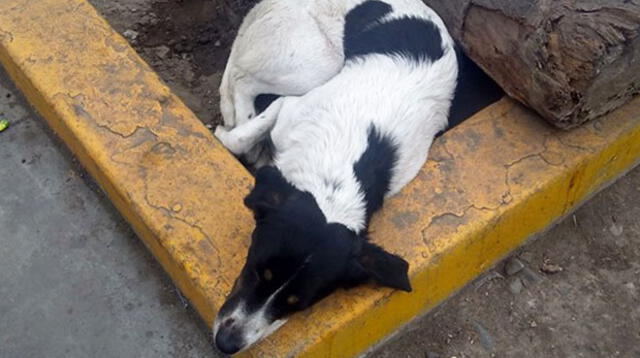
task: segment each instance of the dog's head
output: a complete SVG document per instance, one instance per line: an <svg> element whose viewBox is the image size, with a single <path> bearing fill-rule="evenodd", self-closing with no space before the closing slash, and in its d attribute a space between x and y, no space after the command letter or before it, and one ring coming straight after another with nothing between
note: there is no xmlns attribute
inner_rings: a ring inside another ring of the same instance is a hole
<svg viewBox="0 0 640 358"><path fill-rule="evenodd" d="M408 264L401 258L385 251L341 224L327 223L325 218L312 195L298 190L288 183L277 169L265 166L256 173L256 188L245 198L245 204L253 211L256 223L246 262L229 295L220 310L214 324L213 330L216 346L225 353L232 354L244 349L279 328L291 314L305 309L339 288L349 288L372 280L378 284L407 291L411 290L407 274Z"/></svg>

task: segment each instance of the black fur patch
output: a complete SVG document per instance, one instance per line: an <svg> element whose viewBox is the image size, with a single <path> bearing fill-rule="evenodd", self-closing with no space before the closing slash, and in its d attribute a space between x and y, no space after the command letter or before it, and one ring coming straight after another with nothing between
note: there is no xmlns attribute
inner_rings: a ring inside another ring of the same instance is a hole
<svg viewBox="0 0 640 358"><path fill-rule="evenodd" d="M345 18L345 43L352 41L355 37L360 35L373 26L379 23L381 19L393 11L393 8L389 4L376 0L371 0L362 3L349 11Z"/></svg>
<svg viewBox="0 0 640 358"><path fill-rule="evenodd" d="M279 98L280 98L280 95L270 94L260 94L255 98L254 103L254 107L256 115L257 116L258 115L267 109L271 103L272 103Z"/></svg>
<svg viewBox="0 0 640 358"><path fill-rule="evenodd" d="M255 98L254 103L254 109L257 117L263 112L276 100L282 96L274 94L260 94ZM274 154L275 150L274 145L271 139L270 134L258 145L261 150L259 156L261 157L268 158L269 160L273 159ZM243 165L251 170L254 163L250 162L243 154L238 158Z"/></svg>
<svg viewBox="0 0 640 358"><path fill-rule="evenodd" d="M367 205L367 224L373 213L382 207L385 194L388 192L392 174L397 158L396 148L390 139L381 135L373 125L369 128L368 141L368 147L357 162L354 165L354 172L356 177L360 183L365 194L365 198Z"/></svg>
<svg viewBox="0 0 640 358"><path fill-rule="evenodd" d="M449 120L449 128L453 128L464 120L491 104L497 101L504 96L504 91L477 65L470 59L458 47L457 52L459 72L457 86L452 104L452 108Z"/></svg>
<svg viewBox="0 0 640 358"><path fill-rule="evenodd" d="M412 17L403 17L384 22L380 20L392 11L392 7L384 2L376 0L368 0L357 6L348 13L345 20L344 49L346 60L371 54L401 55L418 62L427 60L435 61L443 56L442 38L438 27L433 23L423 19Z"/></svg>
<svg viewBox="0 0 640 358"><path fill-rule="evenodd" d="M256 222L246 262L227 299L217 314L224 318L241 304L249 314L263 308L269 323L305 309L337 289L353 287L371 281L389 287L410 291L411 287L408 276L408 263L399 256L386 252L381 248L368 242L366 235L358 234L341 224L328 222L311 194L300 190L291 185L277 168L266 166L257 171L255 188L245 199L245 203L254 213ZM232 353L244 347L246 343L238 339L238 333L251 327L242 326L248 322L230 320L221 325L215 339L216 345L225 352ZM362 163L362 167L369 168L372 157L366 156ZM372 130L373 142L386 141ZM373 150L370 155L381 153ZM372 147L381 148L376 143Z"/></svg>
<svg viewBox="0 0 640 358"><path fill-rule="evenodd" d="M505 95L503 90L476 64L457 46L456 50L458 62L458 81L451 107L447 129L439 134L438 136L458 125L471 116L490 105L496 102Z"/></svg>
<svg viewBox="0 0 640 358"><path fill-rule="evenodd" d="M275 320L307 307L323 297L350 282L344 274L351 262L354 250L354 245L363 239L343 225L334 223L328 223L314 198L310 193L301 191L286 181L279 170L274 167L266 166L257 171L256 178L256 186L245 199L245 204L254 212L256 224L245 268L241 274L241 284L238 288L238 295L246 304L248 312L256 311L279 287L288 282L274 302L269 313ZM294 305L285 301L289 295L296 295L297 301ZM267 269L273 274L268 281L261 276ZM228 309L226 304L221 310Z"/></svg>

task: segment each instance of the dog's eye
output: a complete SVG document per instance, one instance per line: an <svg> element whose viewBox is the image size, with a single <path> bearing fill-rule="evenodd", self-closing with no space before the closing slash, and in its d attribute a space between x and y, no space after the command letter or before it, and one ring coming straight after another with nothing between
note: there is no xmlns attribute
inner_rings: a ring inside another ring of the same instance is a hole
<svg viewBox="0 0 640 358"><path fill-rule="evenodd" d="M293 305L299 302L299 300L298 296L292 295L291 295L287 297L287 302L289 305Z"/></svg>
<svg viewBox="0 0 640 358"><path fill-rule="evenodd" d="M264 279L267 281L271 281L273 278L273 274L271 270L267 269L266 269L263 274Z"/></svg>

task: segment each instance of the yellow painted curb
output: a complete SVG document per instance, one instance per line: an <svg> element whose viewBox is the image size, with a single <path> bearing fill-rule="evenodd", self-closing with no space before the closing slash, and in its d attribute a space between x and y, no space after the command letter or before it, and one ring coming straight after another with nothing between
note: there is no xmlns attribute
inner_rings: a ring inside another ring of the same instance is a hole
<svg viewBox="0 0 640 358"><path fill-rule="evenodd" d="M25 94L88 169L209 324L243 263L253 219L241 203L252 182L247 172L214 140L209 132L84 0L20 0L0 3L0 59ZM405 257L411 264L412 294L368 287L335 294L308 311L298 315L273 336L243 355L257 357L348 357L360 353L420 313L436 305L532 235L569 212L586 197L633 166L640 157L640 98L605 118L568 133L556 131L507 98L479 113L438 140L418 178L397 196L387 202L383 211L373 219L372 238L389 250Z"/></svg>
<svg viewBox="0 0 640 358"><path fill-rule="evenodd" d="M158 77L137 55L127 42L116 33L85 0L18 0L0 2L0 60L23 92L99 183L180 288L189 298L207 322L211 321L242 264L253 219L241 202L253 181L247 171L231 157L187 107L163 85Z"/></svg>

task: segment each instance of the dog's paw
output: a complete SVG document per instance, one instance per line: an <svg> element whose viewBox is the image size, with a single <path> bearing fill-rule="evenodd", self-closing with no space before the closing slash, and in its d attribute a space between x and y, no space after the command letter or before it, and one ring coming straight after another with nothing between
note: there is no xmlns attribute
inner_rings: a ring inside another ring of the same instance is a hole
<svg viewBox="0 0 640 358"><path fill-rule="evenodd" d="M224 141L224 137L225 139L229 132L224 126L220 125L219 125L215 128L214 132L214 136L220 140L220 141Z"/></svg>
<svg viewBox="0 0 640 358"><path fill-rule="evenodd" d="M231 148L233 145L233 141L232 137L231 132L224 127L220 125L218 126L217 126L214 132L214 136L228 149L233 152L232 148Z"/></svg>
<svg viewBox="0 0 640 358"><path fill-rule="evenodd" d="M242 142L232 131L227 129L222 126L217 126L214 132L214 136L231 152L236 155L240 155L244 153Z"/></svg>

